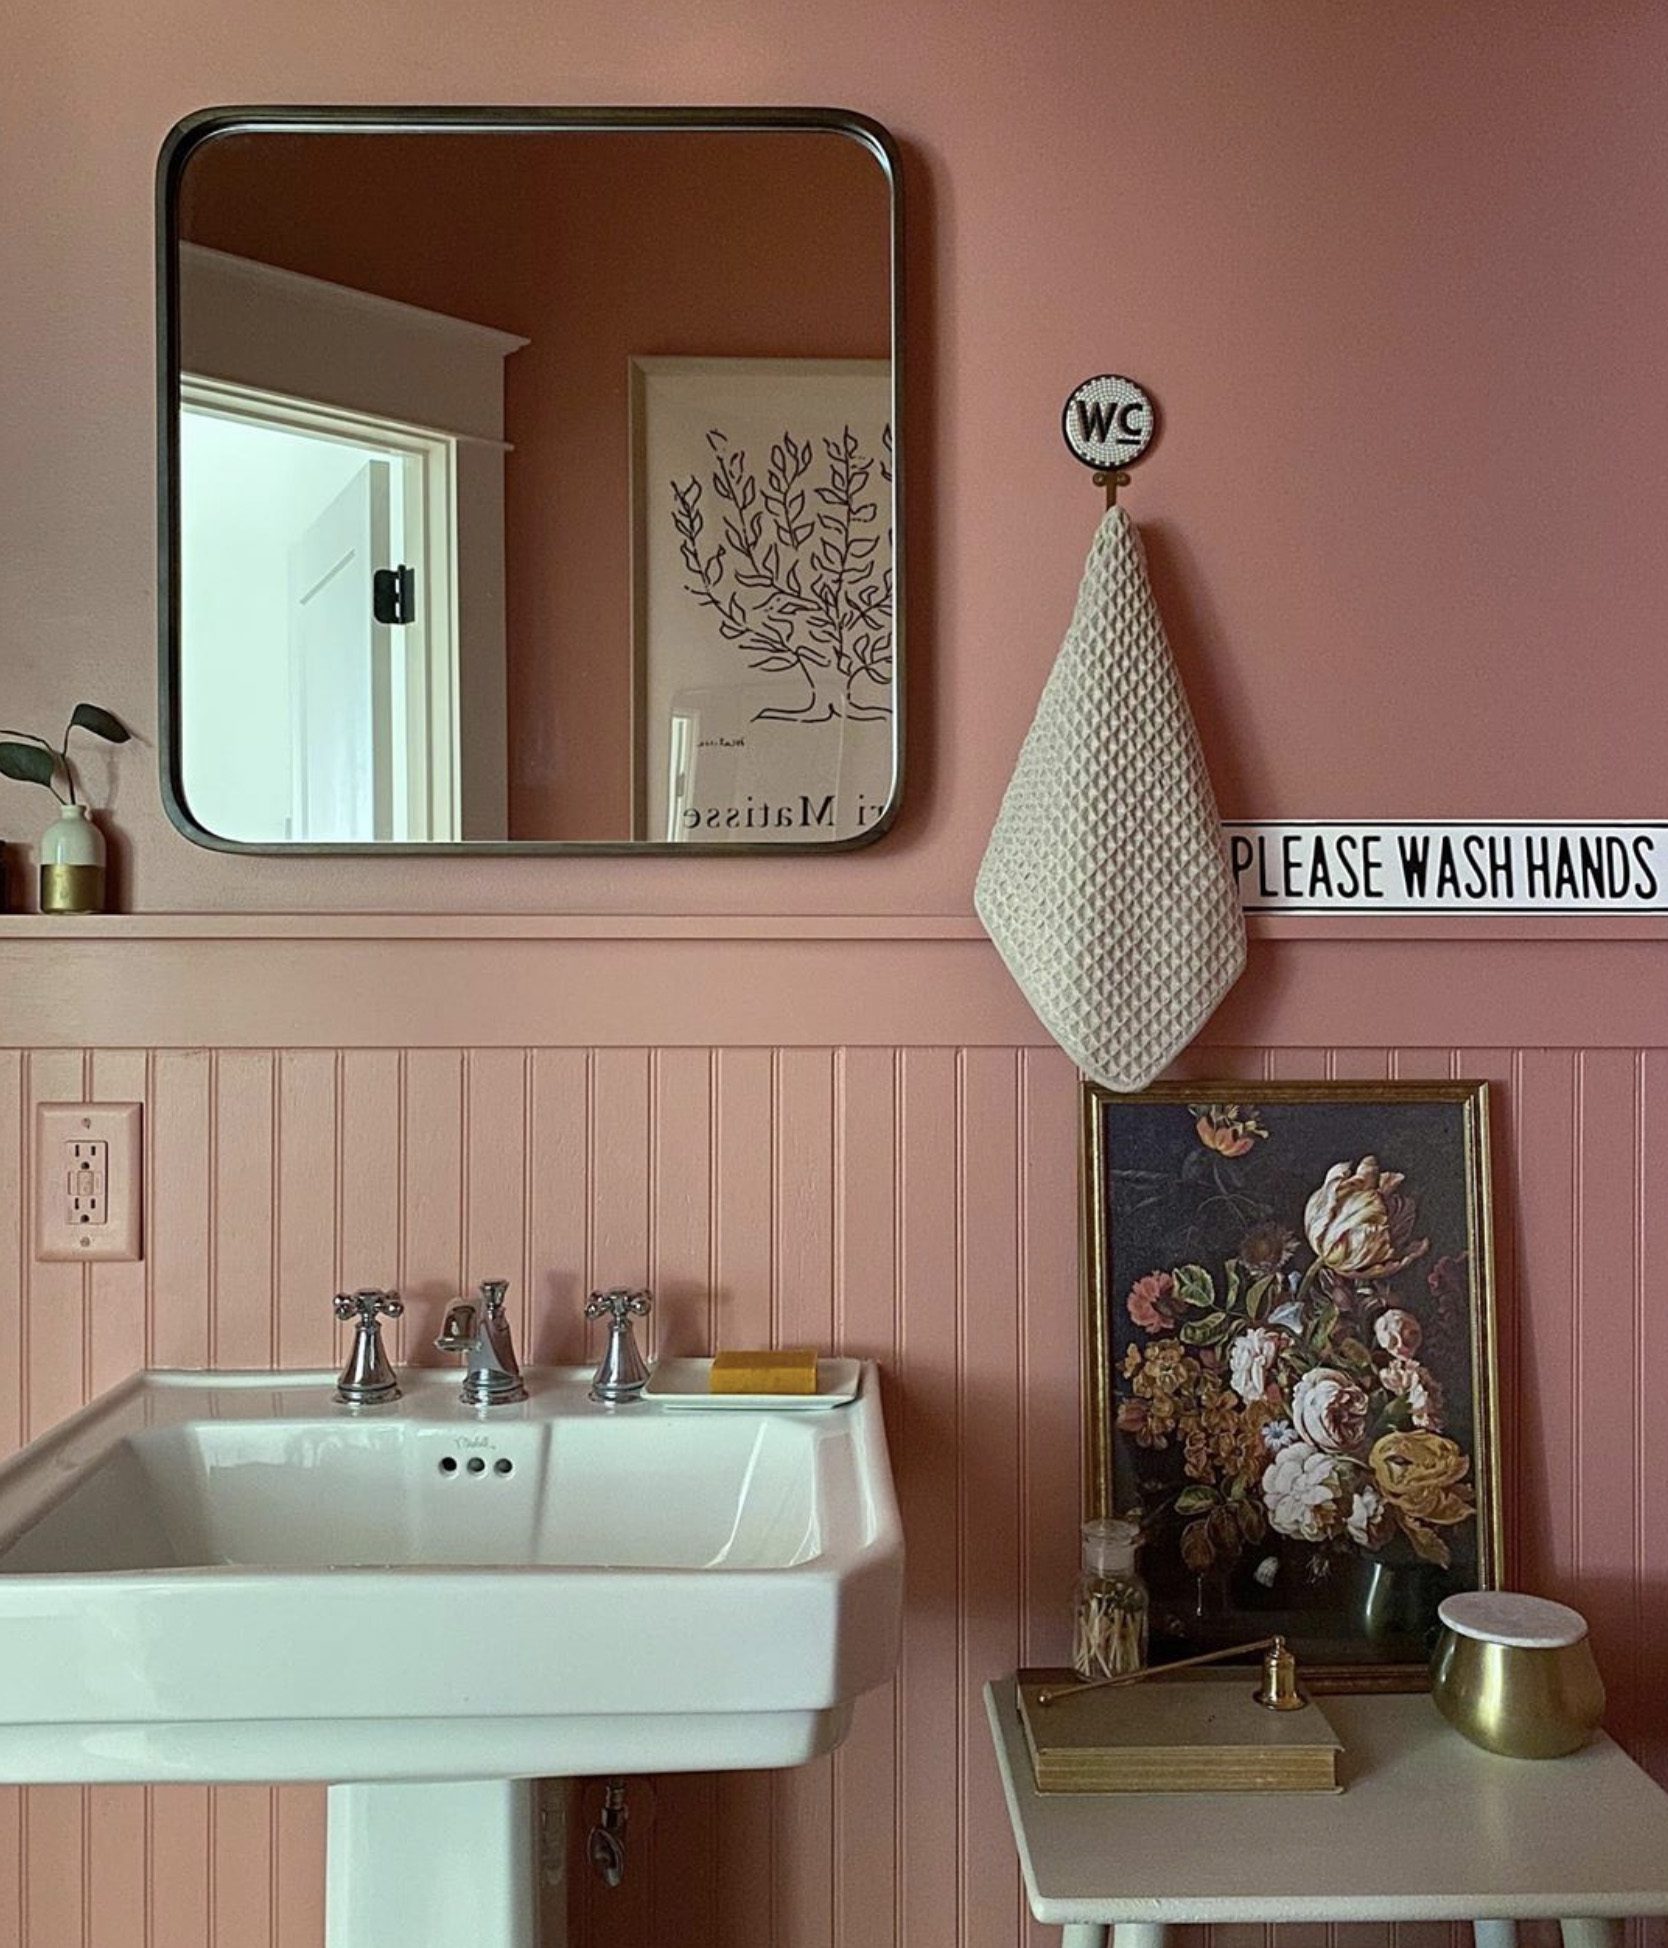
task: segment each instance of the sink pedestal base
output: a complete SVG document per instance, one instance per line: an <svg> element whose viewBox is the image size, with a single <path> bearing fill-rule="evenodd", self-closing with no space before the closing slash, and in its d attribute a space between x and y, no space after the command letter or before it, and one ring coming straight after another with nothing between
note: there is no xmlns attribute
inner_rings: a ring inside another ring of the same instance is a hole
<svg viewBox="0 0 1668 1948"><path fill-rule="evenodd" d="M328 1789L326 1948L540 1948L537 1875L536 1782L527 1779L459 1782L352 1784Z"/></svg>

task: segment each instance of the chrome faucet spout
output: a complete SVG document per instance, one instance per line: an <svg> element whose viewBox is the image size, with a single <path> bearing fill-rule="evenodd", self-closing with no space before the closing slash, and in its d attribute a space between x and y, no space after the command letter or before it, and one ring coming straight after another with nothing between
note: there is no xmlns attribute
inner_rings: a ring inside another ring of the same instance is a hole
<svg viewBox="0 0 1668 1948"><path fill-rule="evenodd" d="M478 1303L462 1299L449 1307L435 1345L438 1350L464 1353L467 1365L459 1398L467 1405L482 1407L509 1404L525 1400L527 1396L504 1307L508 1281L483 1280Z"/></svg>
<svg viewBox="0 0 1668 1948"><path fill-rule="evenodd" d="M441 1332L434 1342L437 1350L452 1352L466 1352L470 1350L476 1337L476 1307L469 1301L459 1301L450 1306L445 1315Z"/></svg>

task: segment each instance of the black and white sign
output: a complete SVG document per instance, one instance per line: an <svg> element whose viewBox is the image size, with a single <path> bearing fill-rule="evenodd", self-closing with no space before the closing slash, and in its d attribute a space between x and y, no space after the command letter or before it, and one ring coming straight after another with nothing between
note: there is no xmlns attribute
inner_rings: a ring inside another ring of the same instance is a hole
<svg viewBox="0 0 1668 1948"><path fill-rule="evenodd" d="M1070 451L1085 465L1108 472L1130 465L1144 454L1153 437L1156 422L1152 400L1136 382L1116 374L1104 374L1086 380L1070 394L1063 412L1063 433Z"/></svg>
<svg viewBox="0 0 1668 1948"><path fill-rule="evenodd" d="M1257 821L1224 824L1224 839L1245 911L1290 913L1643 914L1668 912L1668 820L1632 822L1543 823L1534 821L1444 822Z"/></svg>

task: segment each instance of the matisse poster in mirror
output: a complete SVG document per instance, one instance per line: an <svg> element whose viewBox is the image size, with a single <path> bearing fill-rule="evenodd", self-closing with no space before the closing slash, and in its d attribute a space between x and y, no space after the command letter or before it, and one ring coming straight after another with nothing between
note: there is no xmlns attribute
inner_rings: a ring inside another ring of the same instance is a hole
<svg viewBox="0 0 1668 1948"><path fill-rule="evenodd" d="M886 822L893 808L898 726L895 668L892 382L888 363L871 360L653 358L633 364L637 836L661 842L752 845L859 840Z"/></svg>

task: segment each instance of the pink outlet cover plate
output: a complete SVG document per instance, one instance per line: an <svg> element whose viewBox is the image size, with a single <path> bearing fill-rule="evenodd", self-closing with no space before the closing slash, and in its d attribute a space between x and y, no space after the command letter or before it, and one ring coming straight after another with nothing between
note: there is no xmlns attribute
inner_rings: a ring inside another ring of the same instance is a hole
<svg viewBox="0 0 1668 1948"><path fill-rule="evenodd" d="M35 1198L35 1258L40 1261L136 1261L142 1257L142 1105L136 1102L87 1104L45 1103L37 1104L33 1166ZM74 1147L77 1143L102 1144L102 1209L93 1219L77 1215L71 1177L75 1170Z"/></svg>

